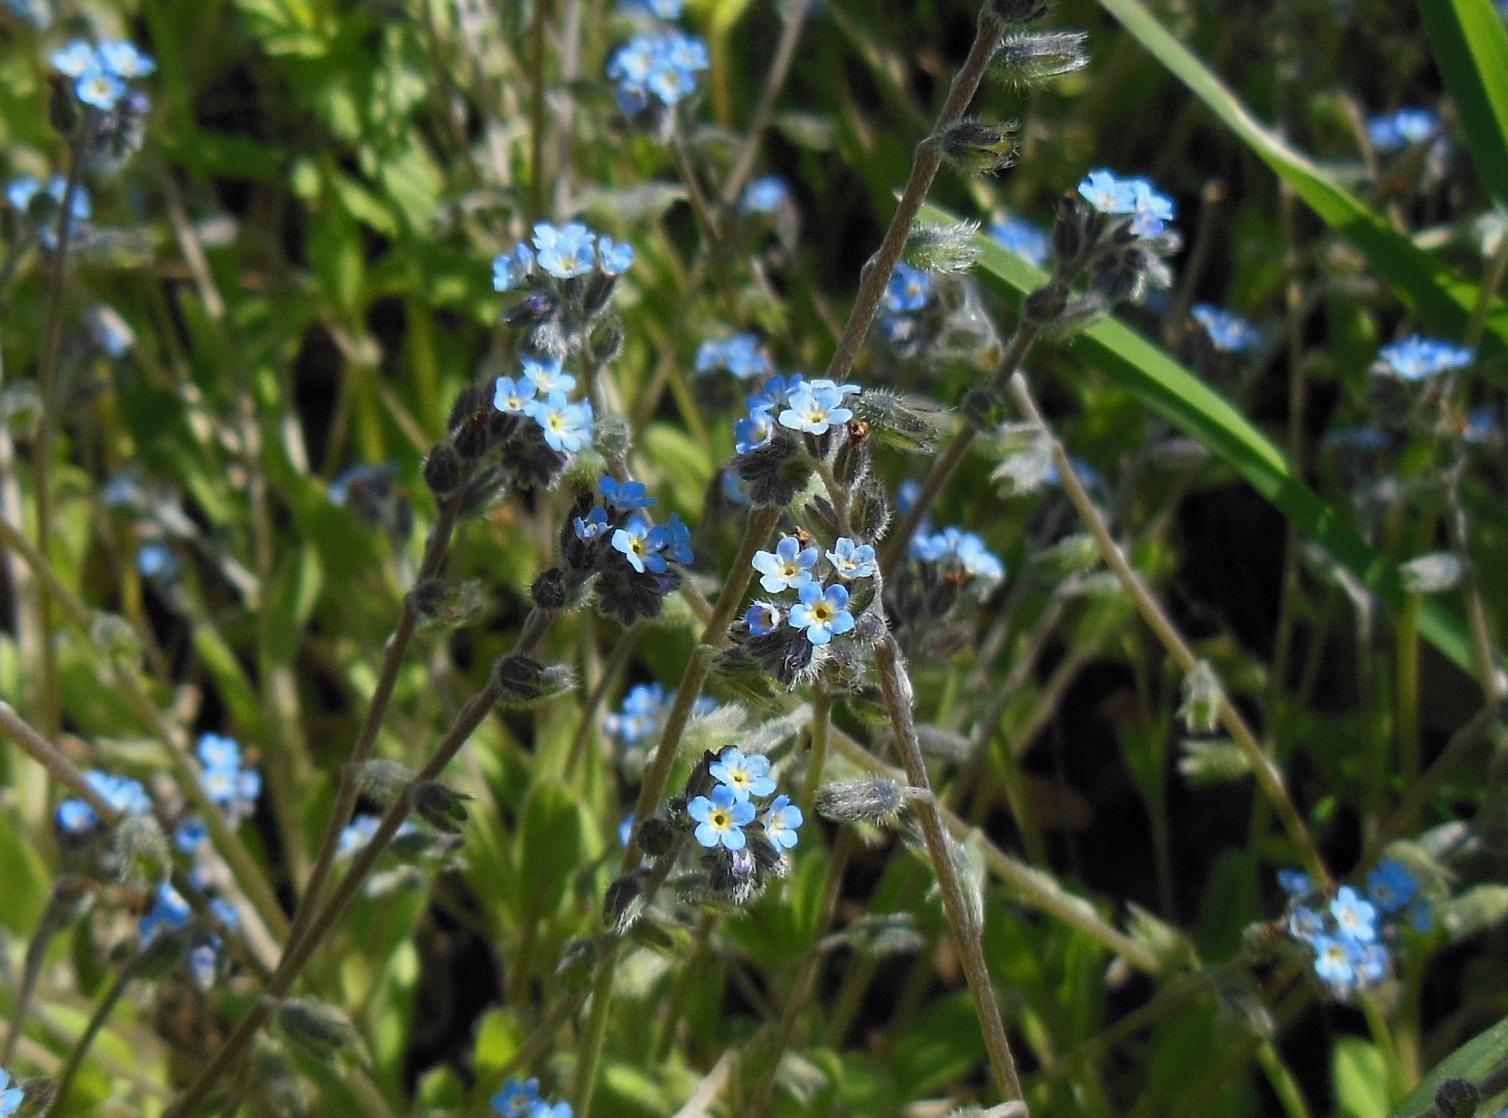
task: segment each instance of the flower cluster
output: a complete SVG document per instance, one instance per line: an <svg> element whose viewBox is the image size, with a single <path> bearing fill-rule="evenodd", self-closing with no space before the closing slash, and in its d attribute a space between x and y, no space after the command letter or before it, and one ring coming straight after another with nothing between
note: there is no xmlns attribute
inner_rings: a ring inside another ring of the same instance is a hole
<svg viewBox="0 0 1508 1118"><path fill-rule="evenodd" d="M1422 381L1439 373L1464 367L1472 363L1475 357L1473 349L1451 345L1443 341L1426 338L1416 334L1396 343L1383 347L1379 352L1379 360L1373 367L1374 372L1393 375L1409 381Z"/></svg>
<svg viewBox="0 0 1508 1118"><path fill-rule="evenodd" d="M802 442L797 436L802 434L820 440L836 429L841 431L854 417L846 401L861 390L854 384L839 384L825 377L807 381L801 374L776 375L767 380L760 391L747 398L748 412L734 425L735 449L738 455L731 472L748 484L748 498L757 504L787 504L809 477L810 469L802 453L805 448L820 449L823 443Z"/></svg>
<svg viewBox="0 0 1508 1118"><path fill-rule="evenodd" d="M987 549L982 538L975 534L955 527L948 527L941 532L931 535L918 534L911 542L909 552L914 558L936 565L947 579L977 579L991 587L1005 577L1005 568L999 558Z"/></svg>
<svg viewBox="0 0 1508 1118"><path fill-rule="evenodd" d="M1389 943L1397 943L1404 921L1419 931L1427 931L1431 922L1430 906L1420 891L1418 881L1401 862L1385 858L1368 874L1365 898L1352 886L1341 886L1329 901L1315 892L1308 876L1295 871L1281 871L1278 882L1290 898L1285 923L1290 936L1313 949L1315 973L1337 997L1345 997L1350 991L1374 985L1386 977L1390 963Z"/></svg>
<svg viewBox="0 0 1508 1118"><path fill-rule="evenodd" d="M255 767L244 765L240 747L233 739L212 733L205 733L199 739L196 750L203 766L202 777L203 788L210 799L224 810L233 825L250 815L261 789L261 776Z"/></svg>
<svg viewBox="0 0 1508 1118"><path fill-rule="evenodd" d="M1130 217L1128 228L1139 238L1151 239L1160 236L1174 217L1174 205L1172 199L1156 190L1148 180L1139 177L1120 179L1107 169L1098 169L1090 172L1078 187L1079 194L1102 214Z"/></svg>
<svg viewBox="0 0 1508 1118"><path fill-rule="evenodd" d="M538 426L546 445L557 454L576 454L590 444L594 414L590 401L571 402L567 394L576 388L576 378L564 372L561 363L547 358L537 359L526 357L522 361L522 375L518 377L499 376L494 383L493 407L499 412L533 419Z"/></svg>
<svg viewBox="0 0 1508 1118"><path fill-rule="evenodd" d="M127 82L149 76L157 70L155 62L128 41L111 41L94 48L82 39L75 39L52 54L50 62L56 71L74 80L74 92L79 101L105 113L114 110L128 91Z"/></svg>
<svg viewBox="0 0 1508 1118"><path fill-rule="evenodd" d="M502 1118L571 1118L573 1111L571 1105L566 1101L548 1102L540 1095L538 1079L532 1077L525 1081L515 1077L508 1080L500 1090L490 1100L494 1113Z"/></svg>
<svg viewBox="0 0 1508 1118"><path fill-rule="evenodd" d="M543 275L561 281L573 279L596 271L604 276L615 277L627 271L634 259L632 246L598 234L579 222L571 222L560 228L541 221L534 226L531 248L528 242L519 242L511 252L499 255L493 262L493 283L495 291L506 292L522 287L531 276Z"/></svg>
<svg viewBox="0 0 1508 1118"><path fill-rule="evenodd" d="M564 570L550 576L578 585L595 576L598 606L602 612L628 626L638 619L657 616L665 597L680 585L680 568L693 562L690 528L675 513L657 527L644 512L656 504L640 483L603 476L598 482L599 503L585 490L579 497L561 534Z"/></svg>
<svg viewBox="0 0 1508 1118"><path fill-rule="evenodd" d="M738 334L722 340L707 340L700 344L694 366L696 373L704 375L723 369L742 381L769 376L774 372L770 356L758 338L751 334Z"/></svg>
<svg viewBox="0 0 1508 1118"><path fill-rule="evenodd" d="M133 779L114 776L99 770L93 770L85 774L86 781L102 798L118 811L130 814L149 814L152 809L152 803L143 786ZM68 798L60 803L55 814L56 825L64 834L76 836L82 835L93 829L101 821L94 809L83 799Z"/></svg>
<svg viewBox="0 0 1508 1118"><path fill-rule="evenodd" d="M1404 107L1391 113L1369 117L1366 122L1369 141L1378 153L1391 153L1428 140L1438 128L1439 122L1437 115L1428 109Z"/></svg>
<svg viewBox="0 0 1508 1118"><path fill-rule="evenodd" d="M697 90L697 74L708 69L709 61L705 42L674 27L667 27L636 36L613 53L607 65L607 77L615 83L617 100L623 111L633 117L648 116L671 109Z"/></svg>
<svg viewBox="0 0 1508 1118"><path fill-rule="evenodd" d="M694 835L700 845L711 850L721 848L731 852L743 851L750 841L744 830L754 824L776 851L793 848L798 840L797 832L803 821L802 812L784 795L776 796L760 814L755 798L768 797L777 790L768 759L760 755L746 756L737 746L727 746L708 770L716 783L708 794L695 797L687 805L687 815L697 824Z"/></svg>
<svg viewBox="0 0 1508 1118"><path fill-rule="evenodd" d="M1204 330L1215 350L1226 353L1240 353L1258 348L1262 343L1262 335L1255 327L1239 316L1207 304L1196 304L1190 311L1192 317Z"/></svg>
<svg viewBox="0 0 1508 1118"><path fill-rule="evenodd" d="M1006 576L1005 566L977 534L952 526L934 532L924 523L907 547L908 562L888 575L885 591L886 614L910 654L932 658L950 655L967 644L975 629L975 608Z"/></svg>

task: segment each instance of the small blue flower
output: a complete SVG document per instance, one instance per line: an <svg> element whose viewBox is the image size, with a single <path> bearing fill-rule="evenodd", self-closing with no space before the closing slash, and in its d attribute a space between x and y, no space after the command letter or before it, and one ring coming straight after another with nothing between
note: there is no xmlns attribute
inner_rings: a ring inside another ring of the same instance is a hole
<svg viewBox="0 0 1508 1118"><path fill-rule="evenodd" d="M495 1112L503 1118L532 1118L536 1106L543 1104L538 1092L538 1078L531 1078L526 1081L514 1077L505 1083L502 1089L491 1098L490 1103Z"/></svg>
<svg viewBox="0 0 1508 1118"><path fill-rule="evenodd" d="M653 506L658 502L652 497L648 496L642 483L634 481L618 482L610 476L602 476L598 483L598 488L606 503L622 511L631 511L645 509Z"/></svg>
<svg viewBox="0 0 1508 1118"><path fill-rule="evenodd" d="M615 530L611 539L611 547L624 554L635 571L643 573L647 570L656 574L663 573L667 568L666 560L660 553L666 538L665 529L651 526L643 516L635 514L624 527Z"/></svg>
<svg viewBox="0 0 1508 1118"><path fill-rule="evenodd" d="M689 526L680 520L678 514L672 513L664 526L664 537L660 549L673 561L683 566L689 565L695 557L690 547L691 532Z"/></svg>
<svg viewBox="0 0 1508 1118"><path fill-rule="evenodd" d="M533 382L524 377L516 379L499 375L495 383L494 408L498 411L510 414L529 414L529 410L536 401L536 388Z"/></svg>
<svg viewBox="0 0 1508 1118"><path fill-rule="evenodd" d="M825 434L831 427L847 423L853 416L852 410L842 406L843 392L839 386L828 384L814 384L804 386L791 397L786 408L779 413L778 420L781 426L815 435Z"/></svg>
<svg viewBox="0 0 1508 1118"><path fill-rule="evenodd" d="M493 269L494 289L499 292L506 292L518 286L533 270L535 259L533 251L524 243L518 243L511 254L507 253L500 255L494 260Z"/></svg>
<svg viewBox="0 0 1508 1118"><path fill-rule="evenodd" d="M584 542L591 542L603 536L612 527L606 516L605 510L600 507L593 507L584 519L579 517L575 518L573 526L576 537Z"/></svg>
<svg viewBox="0 0 1508 1118"><path fill-rule="evenodd" d="M179 569L177 556L168 545L158 542L143 544L138 552L137 559L137 569L141 577L162 582L172 582L176 577Z"/></svg>
<svg viewBox="0 0 1508 1118"><path fill-rule="evenodd" d="M1289 914L1287 922L1288 932L1293 938L1303 941L1313 942L1324 933L1324 919L1318 912L1305 906L1297 906Z"/></svg>
<svg viewBox="0 0 1508 1118"><path fill-rule="evenodd" d="M658 683L635 685L627 694L619 711L605 718L604 727L609 736L619 739L625 744L633 744L653 733L661 710L668 702L662 685Z"/></svg>
<svg viewBox="0 0 1508 1118"><path fill-rule="evenodd" d="M1367 880L1367 895L1380 913L1393 914L1405 908L1418 892L1418 883L1405 866L1393 859L1384 859L1369 873Z"/></svg>
<svg viewBox="0 0 1508 1118"><path fill-rule="evenodd" d="M1374 366L1374 371L1391 372L1406 380L1415 381L1425 379L1439 373L1467 366L1474 360L1475 355L1473 349L1454 346L1445 342L1414 335L1401 341L1382 348L1379 353L1380 363Z"/></svg>
<svg viewBox="0 0 1508 1118"><path fill-rule="evenodd" d="M785 203L791 194L789 188L783 179L777 176L767 176L751 181L746 187L741 197L740 208L744 213L772 213Z"/></svg>
<svg viewBox="0 0 1508 1118"><path fill-rule="evenodd" d="M199 738L196 749L202 764L209 768L239 768L241 763L241 754L239 746L233 739L212 733L205 733Z"/></svg>
<svg viewBox="0 0 1508 1118"><path fill-rule="evenodd" d="M735 451L740 454L748 454L769 442L774 432L774 421L766 411L756 411L742 418L734 424Z"/></svg>
<svg viewBox="0 0 1508 1118"><path fill-rule="evenodd" d="M632 837L635 820L635 812L630 812L621 822L618 829L618 835L621 846L626 847L628 846Z"/></svg>
<svg viewBox="0 0 1508 1118"><path fill-rule="evenodd" d="M24 1090L17 1086L10 1086L12 1076L4 1069L0 1067L0 1118L10 1118L15 1115L24 1099Z"/></svg>
<svg viewBox="0 0 1508 1118"><path fill-rule="evenodd" d="M220 942L217 937L212 937L209 941L196 945L189 954L188 967L192 980L201 991L207 991L213 988L217 965Z"/></svg>
<svg viewBox="0 0 1508 1118"><path fill-rule="evenodd" d="M1359 942L1370 942L1376 938L1376 908L1362 897L1350 886L1341 886L1330 905L1330 912L1342 934L1352 940Z"/></svg>
<svg viewBox="0 0 1508 1118"><path fill-rule="evenodd" d="M1022 257L1040 269L1045 265L1051 252L1051 242L1049 236L1034 225L1014 215L1005 215L990 227L990 236L1004 248Z"/></svg>
<svg viewBox="0 0 1508 1118"><path fill-rule="evenodd" d="M884 306L894 315L922 309L926 304L930 290L930 279L929 275L902 262L897 262L891 275L884 299Z"/></svg>
<svg viewBox="0 0 1508 1118"><path fill-rule="evenodd" d="M81 39L76 39L54 52L50 57L52 68L65 76L77 79L97 65L96 53L89 43Z"/></svg>
<svg viewBox="0 0 1508 1118"><path fill-rule="evenodd" d="M825 553L839 577L846 579L872 577L878 570L874 546L868 544L856 546L852 538L842 537L835 542L835 548Z"/></svg>
<svg viewBox="0 0 1508 1118"><path fill-rule="evenodd" d="M104 43L99 46L96 56L101 66L119 78L129 80L150 76L157 68L154 60L128 41L118 40Z"/></svg>
<svg viewBox="0 0 1508 1118"><path fill-rule="evenodd" d="M784 620L784 614L778 606L769 602L759 601L750 605L745 617L745 621L752 636L757 637L767 636L779 629Z"/></svg>
<svg viewBox="0 0 1508 1118"><path fill-rule="evenodd" d="M337 856L346 857L353 855L369 843L379 827L380 821L376 815L363 813L354 817L342 830L338 841Z"/></svg>
<svg viewBox="0 0 1508 1118"><path fill-rule="evenodd" d="M820 556L816 547L803 548L794 536L785 536L779 542L774 552L759 550L752 559L753 568L761 574L761 584L768 593L777 593L789 589L799 589L812 580L811 570Z"/></svg>
<svg viewBox="0 0 1508 1118"><path fill-rule="evenodd" d="M753 796L764 797L775 791L776 782L768 776L770 764L767 758L760 755L746 756L735 746L729 746L722 751L718 761L710 766L710 774L717 781L731 790L735 800L744 801Z"/></svg>
<svg viewBox="0 0 1508 1118"><path fill-rule="evenodd" d="M562 391L554 390L543 401L535 400L528 405L526 411L541 427L546 442L552 449L562 453L577 453L590 441L593 415L592 407L589 401L570 403Z"/></svg>
<svg viewBox="0 0 1508 1118"><path fill-rule="evenodd" d="M1107 214L1119 214L1131 212L1135 205L1135 189L1129 182L1123 182L1107 169L1098 169L1090 172L1078 186L1078 193L1097 210Z"/></svg>
<svg viewBox="0 0 1508 1118"><path fill-rule="evenodd" d="M696 797L688 804L687 811L691 818L696 821L695 838L701 846L711 849L721 846L730 851L742 850L746 843L742 828L753 821L756 812L753 804L736 800L732 789L723 784L717 784L709 795Z"/></svg>
<svg viewBox="0 0 1508 1118"><path fill-rule="evenodd" d="M1356 964L1359 960L1359 945L1348 939L1317 935L1312 942L1316 955L1314 964L1317 975L1329 985L1343 989L1353 986L1356 981Z"/></svg>
<svg viewBox="0 0 1508 1118"><path fill-rule="evenodd" d="M105 112L112 111L126 91L126 85L114 74L102 69L89 69L75 81L75 94L81 102Z"/></svg>
<svg viewBox="0 0 1508 1118"><path fill-rule="evenodd" d="M606 71L608 78L618 84L617 96L620 105L628 114L646 110L655 99L665 106L674 106L697 89L696 74L706 70L709 64L705 43L675 28L666 28L658 32L637 36L614 53L609 61Z"/></svg>
<svg viewBox="0 0 1508 1118"><path fill-rule="evenodd" d="M621 275L632 266L634 259L634 251L629 244L615 242L607 236L602 236L598 243L599 268L604 274L614 276Z"/></svg>
<svg viewBox="0 0 1508 1118"><path fill-rule="evenodd" d="M168 883L162 883L158 888L153 906L140 918L138 931L142 943L150 942L161 928L174 929L184 926L191 916L191 910L186 900Z"/></svg>
<svg viewBox="0 0 1508 1118"><path fill-rule="evenodd" d="M575 377L563 371L561 362L547 358L542 360L526 357L522 361L522 370L525 378L534 386L536 397L548 397L550 393L557 391L569 393L576 387L577 382Z"/></svg>
<svg viewBox="0 0 1508 1118"><path fill-rule="evenodd" d="M771 803L762 820L767 838L778 849L791 849L797 844L798 838L797 832L804 820L803 814L800 809L791 803L788 796L780 795Z"/></svg>
<svg viewBox="0 0 1508 1118"><path fill-rule="evenodd" d="M1305 897L1313 891L1311 880L1307 874L1300 871L1285 868L1278 871L1277 880L1279 887L1291 897Z"/></svg>
<svg viewBox="0 0 1508 1118"><path fill-rule="evenodd" d="M770 359L757 337L751 334L738 334L724 340L705 340L699 348L694 367L696 372L704 373L719 369L725 369L740 379L752 379L770 374L772 368Z"/></svg>
<svg viewBox="0 0 1508 1118"><path fill-rule="evenodd" d="M751 413L762 411L772 413L785 406L793 396L806 385L805 378L799 374L791 374L787 376L775 375L765 382L760 392L747 398L747 403Z"/></svg>
<svg viewBox="0 0 1508 1118"><path fill-rule="evenodd" d="M1139 237L1149 238L1161 235L1167 222L1173 220L1174 208L1171 198L1156 191L1148 180L1143 178L1119 179L1108 170L1100 169L1091 172L1079 185L1079 192L1096 210L1109 215L1128 215L1132 217L1130 228Z"/></svg>
<svg viewBox="0 0 1508 1118"><path fill-rule="evenodd" d="M575 221L559 228L541 221L534 226L533 238L539 267L556 278L566 279L586 273L593 268L595 235L585 226Z"/></svg>
<svg viewBox="0 0 1508 1118"><path fill-rule="evenodd" d="M206 839L208 832L205 823L197 817L189 817L180 822L174 832L174 845L182 852L192 854L200 848Z"/></svg>
<svg viewBox="0 0 1508 1118"><path fill-rule="evenodd" d="M826 646L834 635L840 635L854 629L855 622L848 609L849 597L847 589L839 583L827 588L825 593L817 582L807 582L799 589L800 603L791 610L790 623L795 628L805 630L806 637L813 646Z"/></svg>
<svg viewBox="0 0 1508 1118"><path fill-rule="evenodd" d="M1215 349L1222 352L1241 352L1257 348L1261 344L1262 336L1250 323L1236 315L1207 304L1197 304L1191 310L1192 317L1203 326Z"/></svg>
<svg viewBox="0 0 1508 1118"><path fill-rule="evenodd" d="M1438 127L1438 117L1431 111L1421 108L1402 108L1393 113L1370 117L1367 121L1368 136L1373 147L1380 153L1391 153L1413 144L1421 143L1430 138Z"/></svg>
<svg viewBox="0 0 1508 1118"><path fill-rule="evenodd" d="M956 568L964 573L987 582L997 582L1004 578L1005 569L999 558L986 548L982 539L976 534L949 526L941 532L930 536L918 536L914 538L910 549L912 554L926 561L936 562L947 568Z"/></svg>

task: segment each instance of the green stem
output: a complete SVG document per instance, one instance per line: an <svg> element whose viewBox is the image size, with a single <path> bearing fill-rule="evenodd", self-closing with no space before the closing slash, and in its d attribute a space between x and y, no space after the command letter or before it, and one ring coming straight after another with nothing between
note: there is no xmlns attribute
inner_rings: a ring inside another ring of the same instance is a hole
<svg viewBox="0 0 1508 1118"><path fill-rule="evenodd" d="M832 696L826 688L820 685L815 690L812 706L812 716L810 725L811 747L805 776L798 800L798 806L804 818L811 820L817 791L820 786L829 746L831 712L833 703Z"/></svg>
<svg viewBox="0 0 1508 1118"><path fill-rule="evenodd" d="M111 1012L124 993L133 976L131 968L127 967L116 976L102 1001L96 1008L78 1042L70 1052L57 1078L55 1089L45 1118L56 1118L63 1113L72 1082L92 1042L104 1026Z"/></svg>
<svg viewBox="0 0 1508 1118"><path fill-rule="evenodd" d="M917 815L942 896L944 908L957 947L999 1089L1006 1100L1022 1099L1022 1092L982 948L981 935L957 877L938 804L933 796L913 718L911 685L901 666L899 647L889 634L875 649L875 662L884 702L910 785L929 793L917 803Z"/></svg>
<svg viewBox="0 0 1508 1118"><path fill-rule="evenodd" d="M1410 591L1398 616L1397 627L1397 677L1395 681L1398 753L1398 762L1404 794L1408 792L1420 775L1419 678L1419 618L1422 605L1422 595ZM1382 806L1380 798L1375 806Z"/></svg>

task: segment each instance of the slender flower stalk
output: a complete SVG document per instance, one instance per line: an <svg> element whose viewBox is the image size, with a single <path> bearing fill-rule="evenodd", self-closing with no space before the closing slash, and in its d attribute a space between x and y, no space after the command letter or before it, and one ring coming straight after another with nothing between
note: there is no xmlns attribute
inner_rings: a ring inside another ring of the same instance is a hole
<svg viewBox="0 0 1508 1118"><path fill-rule="evenodd" d="M946 833L936 801L930 794L920 798L916 808L928 853L937 877L947 918L954 936L998 1087L1006 1101L1024 1098L983 952L981 935L963 893L947 843ZM887 636L876 649L875 659L884 702L910 785L929 793L931 789L914 723L909 682L903 679L899 650L893 637Z"/></svg>

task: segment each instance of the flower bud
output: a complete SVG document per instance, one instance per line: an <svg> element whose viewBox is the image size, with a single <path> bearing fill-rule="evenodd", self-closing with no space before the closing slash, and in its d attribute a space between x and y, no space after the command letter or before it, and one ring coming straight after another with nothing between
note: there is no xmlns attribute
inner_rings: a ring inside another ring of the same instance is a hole
<svg viewBox="0 0 1508 1118"><path fill-rule="evenodd" d="M656 816L645 821L639 828L635 837L641 849L650 857L659 857L669 850L676 836L675 828L666 820Z"/></svg>
<svg viewBox="0 0 1508 1118"><path fill-rule="evenodd" d="M565 608L569 600L569 587L566 572L557 566L546 570L536 577L531 587L531 596L536 606L542 610L557 611Z"/></svg>
<svg viewBox="0 0 1508 1118"><path fill-rule="evenodd" d="M1476 1112L1481 1101L1481 1094L1476 1085L1468 1080L1452 1077L1441 1081L1436 1091L1434 1103L1442 1118L1471 1118Z"/></svg>
<svg viewBox="0 0 1508 1118"><path fill-rule="evenodd" d="M1451 589L1459 584L1465 573L1465 564L1460 556L1451 552L1432 552L1400 564L1398 572L1405 590L1414 594L1432 594Z"/></svg>
<svg viewBox="0 0 1508 1118"><path fill-rule="evenodd" d="M357 1034L344 1013L329 1005L311 998L296 998L283 1001L278 1007L277 1021L288 1037L308 1050L319 1059L327 1061L342 1049L354 1046L357 1041Z"/></svg>
<svg viewBox="0 0 1508 1118"><path fill-rule="evenodd" d="M1219 679L1211 665L1202 659L1183 681L1183 699L1177 713L1190 734L1210 734L1216 731L1219 723L1219 713L1223 697Z"/></svg>
<svg viewBox="0 0 1508 1118"><path fill-rule="evenodd" d="M463 803L473 797L455 791L438 781L426 781L415 786L413 792L413 807L416 813L433 827L446 834L459 834L468 814Z"/></svg>
<svg viewBox="0 0 1508 1118"><path fill-rule="evenodd" d="M882 776L852 781L828 783L819 788L815 801L817 813L831 821L839 823L853 823L886 824L893 821L905 805L906 793L903 787Z"/></svg>
<svg viewBox="0 0 1508 1118"><path fill-rule="evenodd" d="M609 885L604 898L603 919L606 926L617 931L622 931L632 924L643 904L636 904L642 896L642 887L636 876L626 875L618 878Z"/></svg>
<svg viewBox="0 0 1508 1118"><path fill-rule="evenodd" d="M542 691L541 678L543 667L539 662L519 653L511 653L499 658L493 668L494 680L501 692L499 702L504 704L523 702L531 702L539 697Z"/></svg>
<svg viewBox="0 0 1508 1118"><path fill-rule="evenodd" d="M1014 164L1017 145L1015 139L1016 126L1013 122L993 125L973 119L963 119L950 124L937 134L936 139L944 156L958 169L966 173L997 174Z"/></svg>
<svg viewBox="0 0 1508 1118"><path fill-rule="evenodd" d="M445 498L454 494L464 482L465 465L460 453L450 443L437 443L426 460L423 472L424 481L438 498Z"/></svg>
<svg viewBox="0 0 1508 1118"><path fill-rule="evenodd" d="M1067 291L1052 283L1029 294L1023 303L1023 314L1027 321L1040 325L1052 322L1064 313L1067 302Z"/></svg>
<svg viewBox="0 0 1508 1118"><path fill-rule="evenodd" d="M1006 35L996 50L991 62L991 73L999 79L1017 86L1033 85L1083 69L1089 61L1085 47L1087 35L1081 32L1014 32Z"/></svg>
<svg viewBox="0 0 1508 1118"><path fill-rule="evenodd" d="M403 792L415 775L408 766L392 760L374 758L364 762L356 769L355 780L358 793L369 797L385 808L393 803Z"/></svg>
<svg viewBox="0 0 1508 1118"><path fill-rule="evenodd" d="M919 224L909 233L902 254L903 261L912 267L931 274L953 274L967 272L975 265L981 250L976 238L979 229L978 222L966 221L950 224Z"/></svg>

